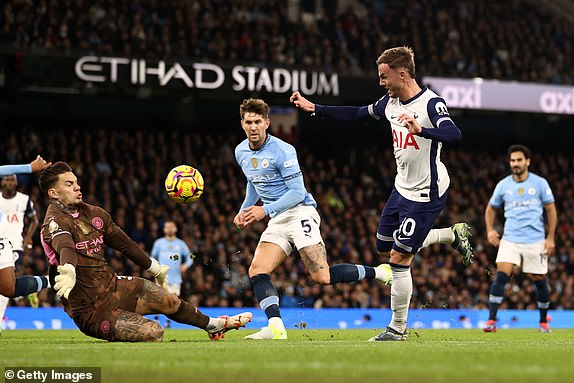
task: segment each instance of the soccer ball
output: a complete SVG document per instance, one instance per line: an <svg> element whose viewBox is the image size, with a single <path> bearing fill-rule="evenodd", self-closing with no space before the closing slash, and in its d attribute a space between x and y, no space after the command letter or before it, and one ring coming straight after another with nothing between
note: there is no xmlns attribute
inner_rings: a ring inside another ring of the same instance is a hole
<svg viewBox="0 0 574 383"><path fill-rule="evenodd" d="M165 180L165 188L169 197L174 201L179 203L186 204L194 202L198 200L202 194L204 189L204 181L200 172L196 169L188 165L180 165L173 168L168 174Z"/></svg>

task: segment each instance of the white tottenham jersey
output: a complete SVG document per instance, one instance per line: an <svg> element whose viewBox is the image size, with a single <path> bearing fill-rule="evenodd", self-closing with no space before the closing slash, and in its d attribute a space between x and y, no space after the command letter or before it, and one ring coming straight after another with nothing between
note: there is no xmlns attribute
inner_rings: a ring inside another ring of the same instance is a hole
<svg viewBox="0 0 574 383"><path fill-rule="evenodd" d="M33 204L28 195L19 192L18 191L14 197L7 199L0 194L0 237L8 238L12 245L14 251L23 251L23 239L24 217L33 217L36 213L34 209Z"/></svg>
<svg viewBox="0 0 574 383"><path fill-rule="evenodd" d="M397 168L397 175L395 179L395 186L398 192L406 199L418 202L427 202L443 195L449 187L450 179L446 168L440 159L442 143L438 141L411 134L405 126L398 122L398 116L404 113L414 117L423 128L437 128L443 122L451 120L444 100L428 88L424 88L419 94L404 104L397 98L391 98L386 95L368 107L369 114L376 119L385 118L391 123L394 151Z"/></svg>

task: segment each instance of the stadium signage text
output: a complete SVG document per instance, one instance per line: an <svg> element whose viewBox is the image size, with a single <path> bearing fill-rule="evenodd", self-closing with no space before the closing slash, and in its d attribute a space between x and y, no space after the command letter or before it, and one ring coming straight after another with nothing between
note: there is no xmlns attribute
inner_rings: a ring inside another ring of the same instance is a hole
<svg viewBox="0 0 574 383"><path fill-rule="evenodd" d="M511 82L479 79L466 79L431 77L424 77L423 82L443 97L450 108L495 110L574 115L574 88L570 86Z"/></svg>
<svg viewBox="0 0 574 383"><path fill-rule="evenodd" d="M159 61L155 64L151 64L143 59L132 59L117 57L84 56L77 60L74 67L75 74L82 81L93 83L115 83L128 81L133 85L146 85L153 81L162 87L178 82L183 83L187 88L206 89L218 89L226 85L228 78L226 71L218 65L210 63L193 63L189 65L183 65L178 62L168 64L164 61ZM311 72L278 68L270 69L263 67L236 65L231 70L231 89L238 92L245 91L264 91L272 93L284 93L299 90L309 95L339 95L339 79L337 73Z"/></svg>

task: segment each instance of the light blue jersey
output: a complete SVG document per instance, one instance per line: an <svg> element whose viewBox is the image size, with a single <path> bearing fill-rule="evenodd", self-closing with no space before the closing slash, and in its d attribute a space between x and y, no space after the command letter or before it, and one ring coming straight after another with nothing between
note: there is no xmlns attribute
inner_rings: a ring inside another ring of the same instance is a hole
<svg viewBox="0 0 574 383"><path fill-rule="evenodd" d="M250 149L247 138L235 148L235 157L247 179L246 197L241 207L242 210L253 205L261 198L265 213L271 217L300 204L317 207L316 202L311 194L305 188L303 177L298 161L295 147L275 137L268 134L266 140L261 148L257 150Z"/></svg>
<svg viewBox="0 0 574 383"><path fill-rule="evenodd" d="M555 202L554 197L547 180L533 173L529 172L527 179L523 182L515 182L511 174L497 183L497 185L489 202L492 207L497 208L504 206L504 212L505 220L503 238L506 240L517 243L532 243L539 242L545 239L545 231L543 214L545 205Z"/></svg>
<svg viewBox="0 0 574 383"><path fill-rule="evenodd" d="M154 242L151 253L151 257L157 260L160 264L164 264L170 267L168 274L168 284L181 284L182 282L180 267L183 263L189 267L194 263L190 255L190 250L184 241L178 238L169 241L166 237L161 237Z"/></svg>

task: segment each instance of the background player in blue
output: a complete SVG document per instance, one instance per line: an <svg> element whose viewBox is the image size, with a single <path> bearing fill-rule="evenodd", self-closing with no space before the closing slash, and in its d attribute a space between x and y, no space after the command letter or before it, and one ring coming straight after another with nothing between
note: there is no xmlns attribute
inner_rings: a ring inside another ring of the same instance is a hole
<svg viewBox="0 0 574 383"><path fill-rule="evenodd" d="M262 234L249 270L253 291L269 320L268 326L263 327L261 331L246 337L246 339L287 339L287 333L280 315L278 293L270 279L270 275L286 258L295 246L298 250L313 280L321 284L334 284L342 282L353 282L363 279L378 279L390 284L391 276L389 266L385 265L375 268L368 266L341 264L329 267L327 262L325 246L320 233L320 217L316 209L317 205L312 195L306 190L302 173L299 165L295 148L291 145L266 133L270 124L269 107L262 99L245 99L240 107L241 124L247 138L236 147L235 152L236 159L247 179L246 196L238 214L234 217L234 224L242 229L262 219L267 215L271 217L265 230ZM261 199L263 205L255 205Z"/></svg>
<svg viewBox="0 0 574 383"><path fill-rule="evenodd" d="M387 94L369 106L326 106L313 104L298 92L294 92L290 99L298 108L322 117L340 120L355 121L364 118L386 119L391 125L397 172L393 190L381 214L377 234L377 249L380 254L390 258L393 282L391 293L392 319L387 329L370 341L384 341L407 340L406 327L409 306L413 288L410 266L414 255L419 249L433 243L451 243L461 254L463 263L467 265L472 262L472 249L468 241L470 234L468 225L461 223L455 224L451 228L431 229L436 219L445 206L450 179L446 168L439 158L443 142L455 142L461 139L461 133L450 117L444 100L426 87L420 87L415 80L414 51L408 47L396 47L385 50L376 61L380 86L387 90Z"/></svg>
<svg viewBox="0 0 574 383"><path fill-rule="evenodd" d="M497 273L490 290L489 301L490 313L484 332L495 332L497 311L502 302L506 283L510 280L514 266L522 266L522 272L529 274L536 287L536 299L540 314L539 331L544 332L551 332L546 319L549 306L549 292L546 277L548 270L548 257L553 254L555 247L555 236L557 224L557 215L553 194L547 180L528 171L531 161L531 151L524 145L512 145L507 151L512 174L499 181L485 210L485 219L488 242L499 248L496 259ZM502 239L494 227L495 209L504 208L505 223ZM547 219L547 231L545 236L544 211Z"/></svg>
<svg viewBox="0 0 574 383"><path fill-rule="evenodd" d="M167 274L167 292L176 294L179 298L181 294L182 274L194 263L191 257L191 253L186 243L181 239L177 238L177 227L175 221L165 221L163 228L164 236L155 240L150 255L160 263L169 266L169 270ZM167 318L166 327L170 328L170 320Z"/></svg>
<svg viewBox="0 0 574 383"><path fill-rule="evenodd" d="M163 228L164 236L154 241L151 252L151 257L170 267L168 274L168 291L179 296L181 293L182 273L184 273L188 267L192 266L193 262L190 251L186 243L181 239L176 236L177 232L177 227L174 221L165 221Z"/></svg>

